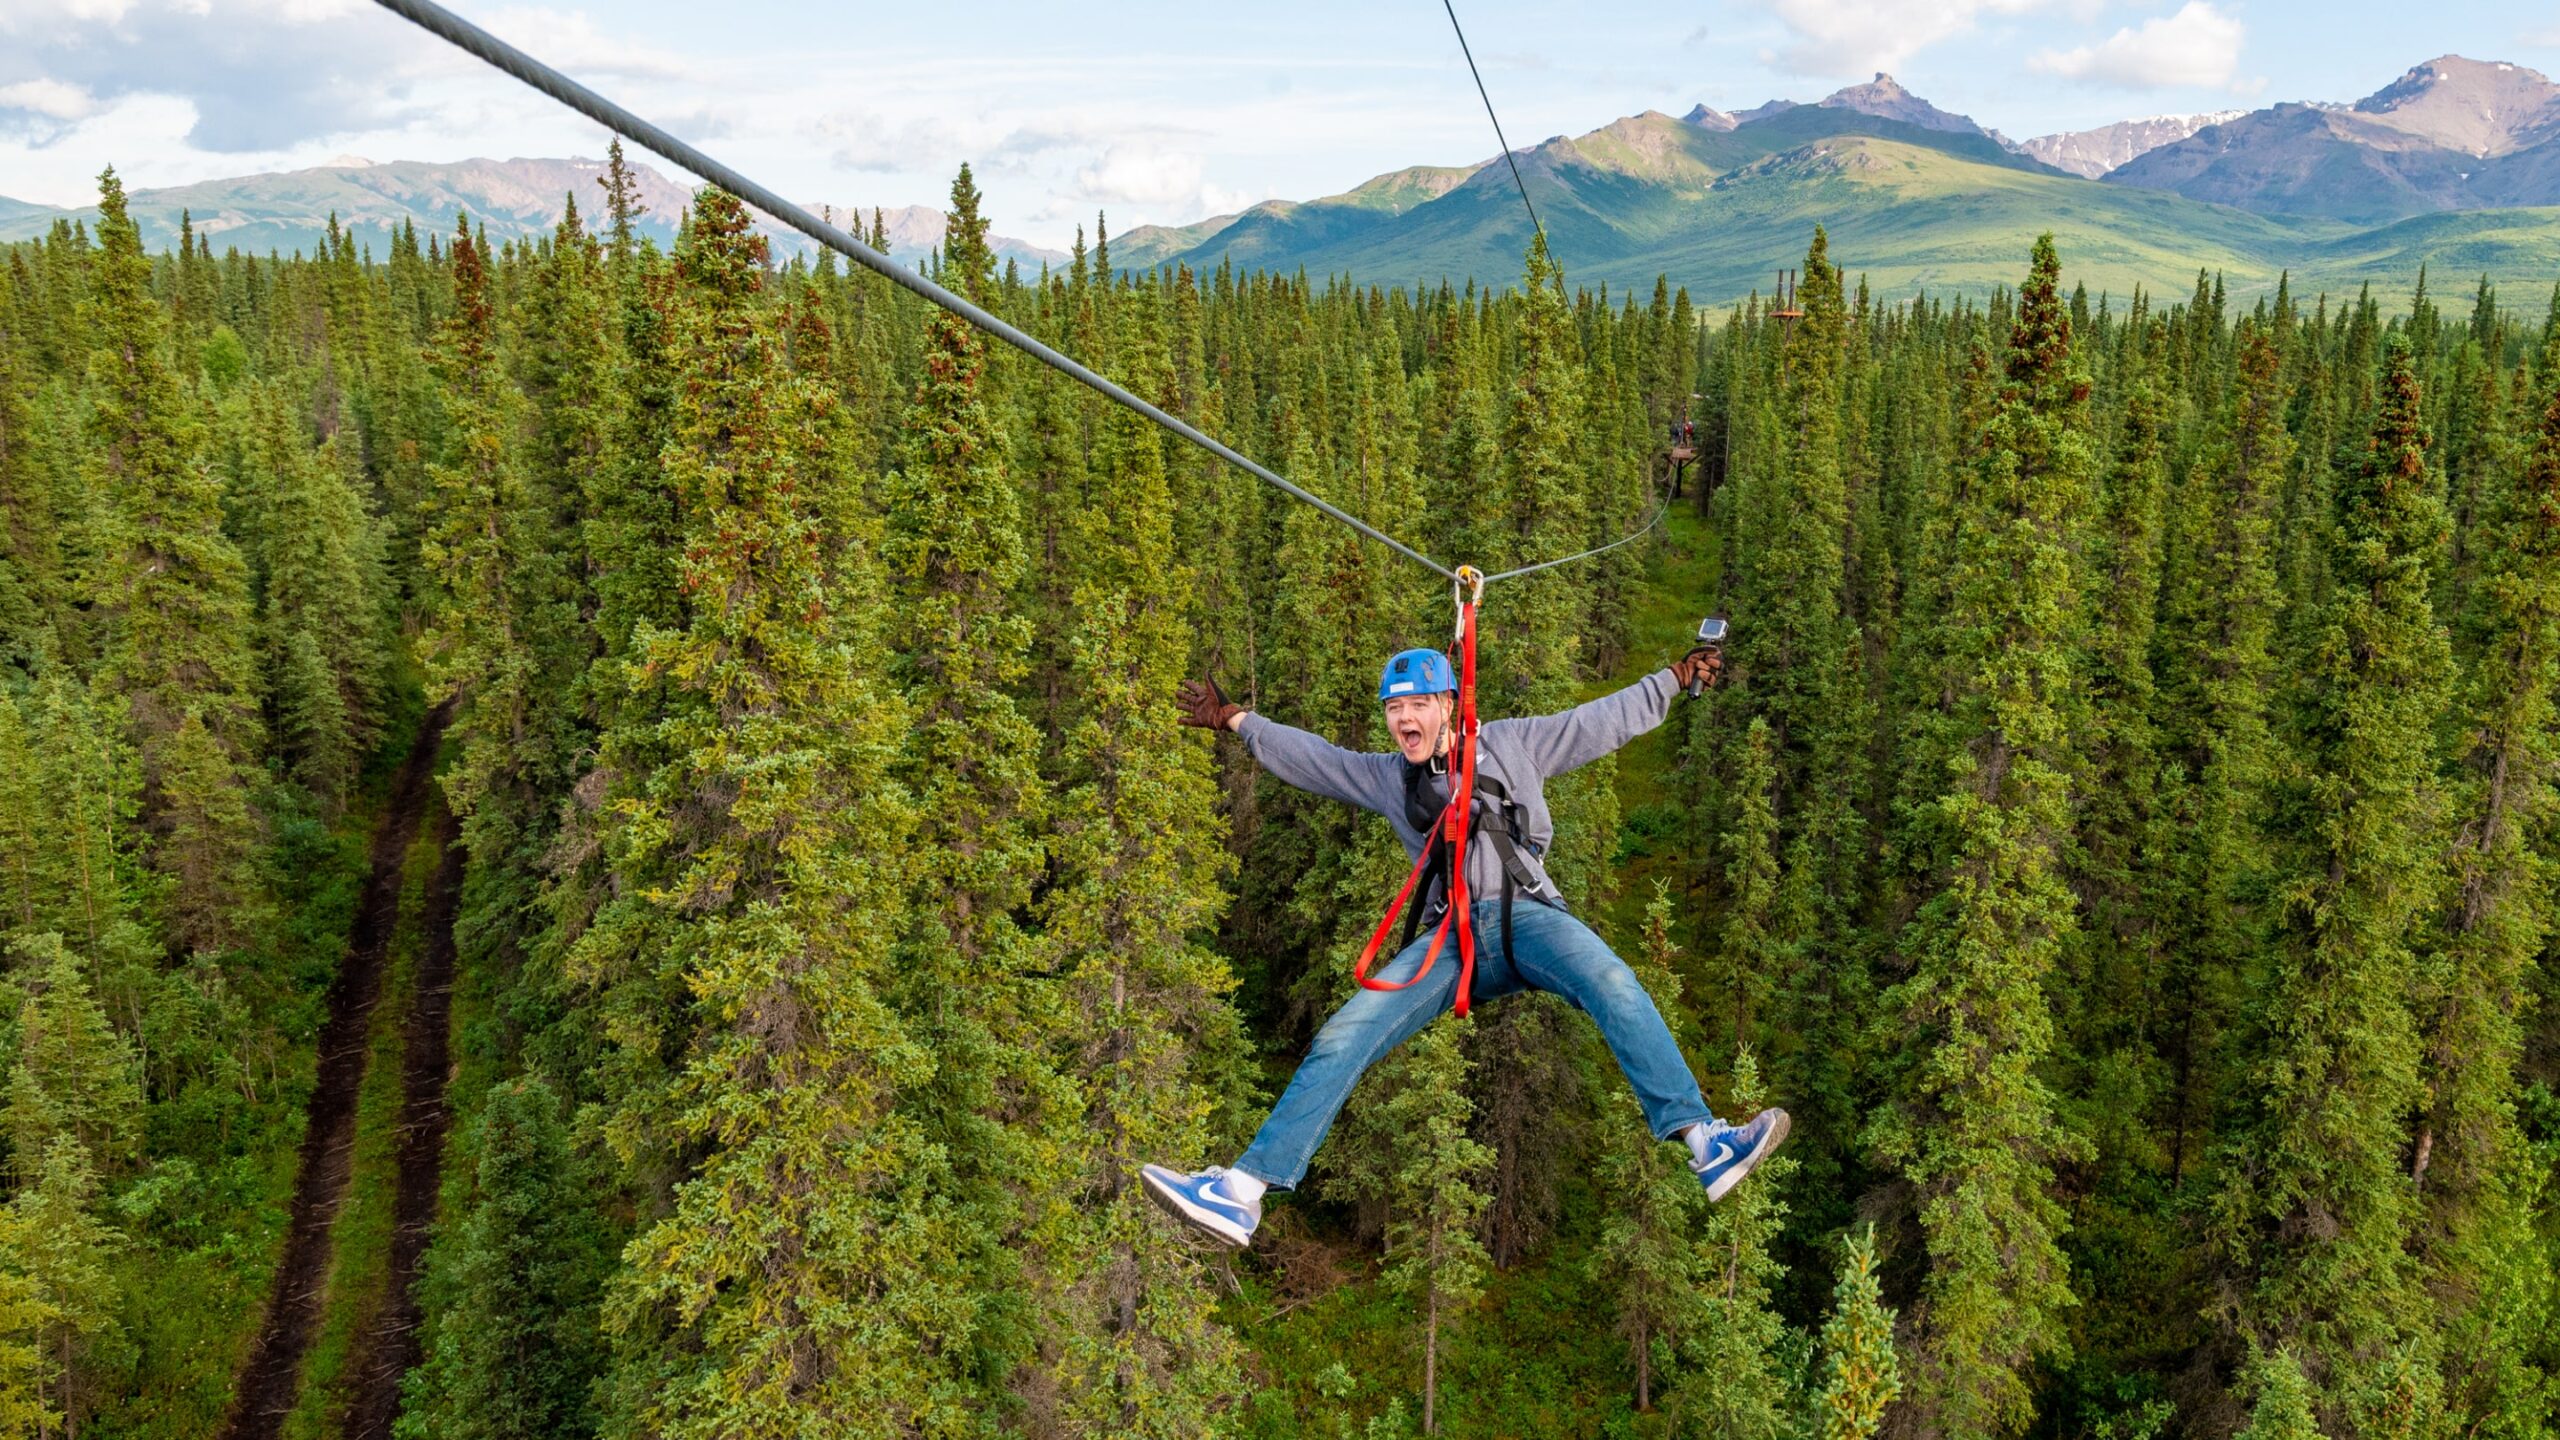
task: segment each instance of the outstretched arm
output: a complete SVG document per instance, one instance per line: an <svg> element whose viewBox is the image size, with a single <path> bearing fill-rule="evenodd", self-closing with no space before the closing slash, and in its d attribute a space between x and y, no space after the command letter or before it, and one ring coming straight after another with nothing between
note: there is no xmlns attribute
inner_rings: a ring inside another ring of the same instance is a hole
<svg viewBox="0 0 2560 1440"><path fill-rule="evenodd" d="M1402 792L1394 767L1401 763L1397 756L1350 751L1313 734L1247 711L1234 726L1257 761L1281 781L1303 790L1385 814Z"/></svg>
<svg viewBox="0 0 2560 1440"><path fill-rule="evenodd" d="M1228 701L1212 682L1186 682L1179 692L1184 724L1232 731L1241 736L1255 760L1276 777L1295 788L1385 814L1401 795L1396 756L1364 754L1339 747L1312 733L1269 720Z"/></svg>
<svg viewBox="0 0 2560 1440"><path fill-rule="evenodd" d="M1624 689L1553 715L1496 721L1483 726L1488 737L1498 731L1525 751L1541 777L1551 777L1571 771L1617 749L1660 726L1681 686L1673 668L1668 667L1645 676Z"/></svg>

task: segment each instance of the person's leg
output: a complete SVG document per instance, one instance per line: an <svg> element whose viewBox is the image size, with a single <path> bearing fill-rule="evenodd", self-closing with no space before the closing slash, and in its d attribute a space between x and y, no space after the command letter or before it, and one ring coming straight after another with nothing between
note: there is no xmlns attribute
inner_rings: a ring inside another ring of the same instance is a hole
<svg viewBox="0 0 2560 1440"><path fill-rule="evenodd" d="M1404 989L1391 991L1358 990L1330 1017L1250 1146L1230 1169L1272 1188L1291 1190L1302 1180L1310 1160L1363 1072L1452 1006L1459 967L1453 933L1425 979ZM1383 981L1404 981L1415 974L1433 939L1428 928L1374 976ZM1478 972L1473 992L1479 1000L1517 987L1506 974L1487 974L1482 912L1479 908Z"/></svg>
<svg viewBox="0 0 2560 1440"><path fill-rule="evenodd" d="M1627 965L1577 917L1551 906L1524 901L1514 904L1512 947L1522 983L1561 995L1593 1018L1635 1093L1653 1136L1667 1141L1692 1125L1711 1124L1714 1119L1693 1075L1649 994ZM1501 943L1497 925L1479 928L1479 951L1498 950Z"/></svg>

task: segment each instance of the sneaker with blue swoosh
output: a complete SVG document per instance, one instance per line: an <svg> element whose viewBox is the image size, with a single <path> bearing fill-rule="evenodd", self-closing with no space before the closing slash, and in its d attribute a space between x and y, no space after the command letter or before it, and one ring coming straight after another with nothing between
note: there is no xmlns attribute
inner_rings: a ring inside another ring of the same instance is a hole
<svg viewBox="0 0 2560 1440"><path fill-rule="evenodd" d="M1784 1109L1765 1109L1740 1126L1711 1121L1693 1145L1692 1167L1711 1201L1719 1201L1787 1138L1791 1120Z"/></svg>
<svg viewBox="0 0 2560 1440"><path fill-rule="evenodd" d="M1169 1213L1226 1244L1240 1248L1248 1245L1261 1217L1260 1197L1243 1203L1224 1190L1221 1184L1228 1171L1222 1166L1187 1174L1149 1163L1141 1171L1142 1186L1151 1199Z"/></svg>

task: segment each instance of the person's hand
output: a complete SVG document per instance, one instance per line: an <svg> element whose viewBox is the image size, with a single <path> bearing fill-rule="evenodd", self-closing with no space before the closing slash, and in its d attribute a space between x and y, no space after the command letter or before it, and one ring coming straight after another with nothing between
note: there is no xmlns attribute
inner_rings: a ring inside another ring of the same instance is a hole
<svg viewBox="0 0 2560 1440"><path fill-rule="evenodd" d="M1720 681L1724 667L1724 657L1720 648L1701 646L1693 649L1671 666L1677 684L1684 692L1693 691L1702 684L1711 688Z"/></svg>
<svg viewBox="0 0 2560 1440"><path fill-rule="evenodd" d="M1183 712L1179 722L1184 725L1215 730L1229 730L1244 712L1244 708L1230 702L1213 680L1186 681L1177 687L1177 702Z"/></svg>

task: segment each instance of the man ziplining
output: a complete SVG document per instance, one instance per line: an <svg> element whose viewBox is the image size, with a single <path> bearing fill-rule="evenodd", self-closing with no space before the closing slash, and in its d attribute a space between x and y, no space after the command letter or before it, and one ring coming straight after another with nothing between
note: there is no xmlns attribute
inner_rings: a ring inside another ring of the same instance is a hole
<svg viewBox="0 0 2560 1440"><path fill-rule="evenodd" d="M1473 840L1464 847L1464 887L1475 932L1487 941L1470 990L1478 1001L1531 990L1557 994L1593 1018L1639 1100L1649 1129L1658 1140L1682 1140L1709 1199L1718 1201L1786 1139L1789 1117L1773 1107L1737 1126L1716 1120L1651 998L1625 962L1566 908L1542 865L1554 831L1542 783L1616 750L1662 724L1674 696L1717 680L1721 652L1702 646L1623 690L1555 715L1488 722L1477 731ZM1381 676L1380 701L1399 754L1353 752L1235 705L1211 682L1186 682L1178 693L1185 725L1237 733L1260 765L1291 786L1383 814L1418 863L1435 847L1425 892L1414 900L1423 930L1331 1016L1252 1143L1233 1165L1184 1174L1155 1164L1141 1170L1146 1192L1170 1213L1230 1245L1246 1246L1258 1224L1266 1190L1293 1190L1361 1075L1459 998L1462 966L1425 965L1437 942L1429 932L1448 902L1447 841L1433 841L1448 804L1458 681L1447 655L1417 648L1392 657Z"/></svg>

